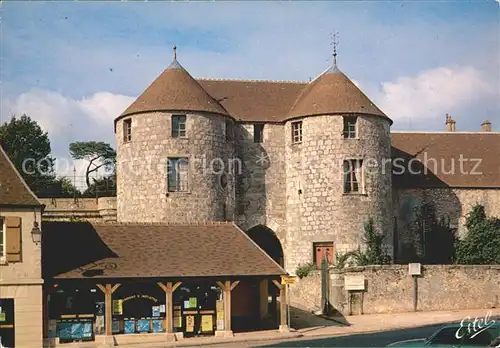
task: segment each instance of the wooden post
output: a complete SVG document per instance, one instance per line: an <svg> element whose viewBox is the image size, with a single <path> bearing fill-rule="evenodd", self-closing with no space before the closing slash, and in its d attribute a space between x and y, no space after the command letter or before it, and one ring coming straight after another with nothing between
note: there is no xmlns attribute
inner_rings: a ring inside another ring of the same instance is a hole
<svg viewBox="0 0 500 348"><path fill-rule="evenodd" d="M163 283L159 282L157 283L165 292L165 307L166 329L166 334L174 334L173 319L173 293L182 283L177 281L174 285L172 282Z"/></svg>
<svg viewBox="0 0 500 348"><path fill-rule="evenodd" d="M269 295L268 290L268 280L266 279L262 279L264 280L261 280L259 285L260 295L260 318L261 320L268 316L268 299Z"/></svg>
<svg viewBox="0 0 500 348"><path fill-rule="evenodd" d="M105 336L112 336L112 294L119 288L120 284L114 284L116 285L108 284L103 285L101 284L96 284L99 289L105 294Z"/></svg>
<svg viewBox="0 0 500 348"><path fill-rule="evenodd" d="M218 281L217 284L223 291L224 313L224 332L223 336L232 336L231 321L231 291L239 284L239 280L234 282L232 284L231 281L226 281L223 283Z"/></svg>
<svg viewBox="0 0 500 348"><path fill-rule="evenodd" d="M289 332L289 328L287 322L287 295L286 290L287 286L285 284L281 284L277 281L273 279L273 283L280 291L280 319L279 328L280 332Z"/></svg>

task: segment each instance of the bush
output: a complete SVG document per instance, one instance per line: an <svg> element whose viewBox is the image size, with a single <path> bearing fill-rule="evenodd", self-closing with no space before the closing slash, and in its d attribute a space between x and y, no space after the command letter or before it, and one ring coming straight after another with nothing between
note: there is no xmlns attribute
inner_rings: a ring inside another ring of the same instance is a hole
<svg viewBox="0 0 500 348"><path fill-rule="evenodd" d="M371 218L365 223L363 241L366 247L366 248L363 252L360 247L355 251L350 253L355 262L358 266L371 265L391 264L391 259L384 244L384 235L375 231L373 219Z"/></svg>
<svg viewBox="0 0 500 348"><path fill-rule="evenodd" d="M467 215L466 224L468 231L464 239L457 242L456 259L456 263L461 264L500 264L500 219L495 217L488 218L485 213L484 207L480 205L475 205Z"/></svg>
<svg viewBox="0 0 500 348"><path fill-rule="evenodd" d="M301 279L308 276L312 271L316 270L316 265L313 263L307 263L303 265L301 264L298 265L295 274Z"/></svg>

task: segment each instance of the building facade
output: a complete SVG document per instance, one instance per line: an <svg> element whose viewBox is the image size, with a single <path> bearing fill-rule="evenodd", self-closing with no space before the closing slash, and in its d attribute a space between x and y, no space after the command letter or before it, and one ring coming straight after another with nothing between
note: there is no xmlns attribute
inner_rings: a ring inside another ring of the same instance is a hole
<svg viewBox="0 0 500 348"><path fill-rule="evenodd" d="M43 309L42 298L41 250L39 241L42 205L30 190L9 159L0 146L0 347L24 347L29 348L42 346L42 315Z"/></svg>
<svg viewBox="0 0 500 348"><path fill-rule="evenodd" d="M276 259L283 263L286 270L293 273L298 265L316 261L326 253L329 260L334 263L335 254L355 249L361 246L364 224L373 218L375 228L384 234L389 254L397 259L411 241L405 239L404 232L414 216L414 207L426 201L436 203L439 213L450 215L457 228L463 232L464 217L472 202L466 197L478 197L477 203L483 203L490 214L499 213L498 199L500 185L496 158L490 155L489 148L499 148L500 134L491 131L491 122L484 121L481 132L456 133L456 122L447 114L445 133L390 133L392 121L334 64L310 83L261 81L195 79L175 60L114 122L118 151L117 170L118 176L117 221L180 222L233 220ZM419 176L407 176L414 157L422 166L422 153L432 155L435 160L450 163L458 160L460 143L462 153L482 160L478 168L484 173L481 180L456 172L448 175L445 168L438 168ZM398 156L406 172L402 176L394 171L394 164ZM449 196L454 196L457 202L450 207ZM461 194L469 190L475 191L475 195ZM433 199L437 195L445 201ZM464 143L472 144L468 150Z"/></svg>

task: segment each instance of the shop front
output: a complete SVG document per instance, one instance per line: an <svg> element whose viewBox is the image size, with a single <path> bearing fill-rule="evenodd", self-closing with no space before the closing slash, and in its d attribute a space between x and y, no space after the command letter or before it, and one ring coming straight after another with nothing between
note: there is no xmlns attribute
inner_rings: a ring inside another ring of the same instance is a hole
<svg viewBox="0 0 500 348"><path fill-rule="evenodd" d="M135 225L104 225L96 226L86 223L85 228L74 228L74 223L47 223L45 242L50 249L51 238L61 244L61 239L72 232L82 234L79 238L79 249L94 251L96 256L83 254L81 262L75 250L75 260L64 266L65 270L57 269L57 258L45 260L53 275L46 279L44 290L46 302L46 338L59 344L88 341L119 344L173 341L188 337L211 335L226 337L233 335L233 330L243 331L260 329L268 307L268 284L274 284L284 273L283 269L257 247L234 224L222 224L212 225L212 234L199 233L200 225L182 226L182 231L178 231L175 225L142 225L140 230L131 230ZM199 250L193 250L192 242L188 247L178 243L175 249L166 237L183 232L191 240L200 240ZM222 258L223 246L232 240L231 249ZM273 327L285 329L286 323L280 318ZM122 241L130 241L129 235L139 236L133 244ZM218 234L219 243L202 239L212 238ZM148 237L140 238L140 232L149 231ZM178 249L189 249L192 253L179 253ZM107 250L97 245L98 241L105 244ZM196 254L205 256L199 260L192 257ZM90 241L88 246L83 242L87 237ZM279 294L284 298L284 288ZM139 251L149 249L147 253ZM208 226L202 225L204 231Z"/></svg>

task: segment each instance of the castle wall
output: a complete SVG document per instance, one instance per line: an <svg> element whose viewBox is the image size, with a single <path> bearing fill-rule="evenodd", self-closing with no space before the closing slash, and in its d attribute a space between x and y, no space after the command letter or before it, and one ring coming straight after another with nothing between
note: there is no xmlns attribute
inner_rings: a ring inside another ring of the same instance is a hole
<svg viewBox="0 0 500 348"><path fill-rule="evenodd" d="M254 124L239 124L237 130L237 156L241 159L242 169L237 181L237 208L236 221L241 228L246 231L257 225L265 225L275 232L282 244L286 238L286 201L284 147L284 124L265 124L263 131L263 143L254 143Z"/></svg>
<svg viewBox="0 0 500 348"><path fill-rule="evenodd" d="M226 141L225 129L228 118L218 115L202 113L186 113L186 138L172 138L171 133L171 114L166 111L132 115L132 140L128 143L123 141L123 121L129 118L118 120L116 129L117 139L117 214L119 222L163 222L180 223L197 221L220 220L233 217L234 202L233 183L230 161L234 156L234 146L232 141ZM189 161L189 173L188 192L167 192L167 165L169 157L187 157ZM220 174L223 170L227 170L228 186L223 190L220 186Z"/></svg>
<svg viewBox="0 0 500 348"><path fill-rule="evenodd" d="M291 144L291 122L286 122L285 131L287 219L288 227L287 240L285 246L285 263L287 271L295 271L297 265L313 261L313 242L333 242L335 251L343 252L357 248L362 242L364 223L372 216L377 230L386 234L386 242L392 252L392 203L391 168L388 160L390 156L390 126L388 121L378 117L358 117L358 139L346 139L342 138L343 118L338 116L319 116L302 119L303 142L296 144ZM344 194L342 160L360 158L364 160L365 194Z"/></svg>
<svg viewBox="0 0 500 348"><path fill-rule="evenodd" d="M408 232L408 224L415 220L414 209L423 203L432 203L436 210L437 219L443 218L450 219L450 226L457 229L459 237L464 237L467 231L465 224L466 216L475 204L480 204L485 207L485 211L488 216L493 216L500 217L500 189L481 189L459 188L429 188L399 189L395 188L393 191L393 202L394 214L397 218L397 227L399 243L398 248L401 251L404 243L411 243L411 237Z"/></svg>

